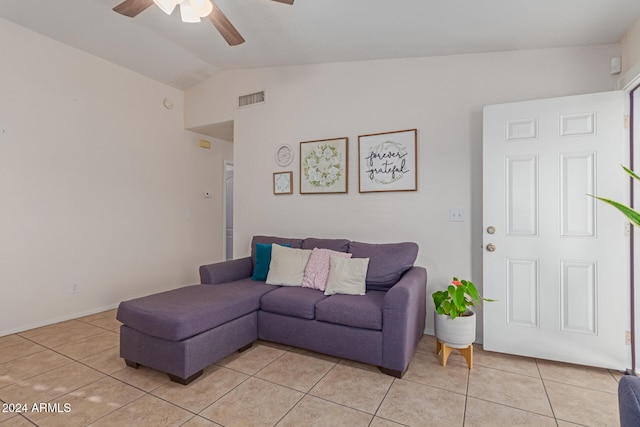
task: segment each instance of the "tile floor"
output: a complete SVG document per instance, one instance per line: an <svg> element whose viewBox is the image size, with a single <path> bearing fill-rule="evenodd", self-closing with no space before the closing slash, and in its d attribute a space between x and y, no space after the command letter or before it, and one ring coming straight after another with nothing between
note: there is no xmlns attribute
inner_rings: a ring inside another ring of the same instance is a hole
<svg viewBox="0 0 640 427"><path fill-rule="evenodd" d="M12 404L19 404L24 413L0 412L0 426L171 426L201 427L208 426L370 426L374 427L443 425L454 426L614 426L618 425L617 388L618 372L487 352L475 346L474 369L468 370L461 355L452 354L445 369L438 363L433 336L424 336L405 376L400 380L381 374L375 367L260 341L245 353L236 353L206 369L204 375L186 387L170 382L166 375L143 367L137 370L126 367L118 354L118 323L115 319L115 309L105 312L0 338L0 398L4 409L17 409Z"/></svg>

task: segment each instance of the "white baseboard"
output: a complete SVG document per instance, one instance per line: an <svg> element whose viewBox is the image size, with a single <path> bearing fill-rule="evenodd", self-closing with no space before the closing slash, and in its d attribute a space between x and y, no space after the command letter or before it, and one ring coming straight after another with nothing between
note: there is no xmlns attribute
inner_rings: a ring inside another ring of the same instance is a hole
<svg viewBox="0 0 640 427"><path fill-rule="evenodd" d="M0 337L17 333L65 321L75 319L108 310L118 307L119 303L118 303L107 306L99 307L97 308L81 312L47 320L28 325L23 326L16 328L8 330L0 331Z"/></svg>

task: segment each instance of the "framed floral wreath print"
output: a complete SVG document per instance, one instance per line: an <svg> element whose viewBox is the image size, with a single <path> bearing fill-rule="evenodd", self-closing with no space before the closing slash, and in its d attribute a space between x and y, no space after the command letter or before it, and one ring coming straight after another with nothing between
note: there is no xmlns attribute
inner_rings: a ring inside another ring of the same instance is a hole
<svg viewBox="0 0 640 427"><path fill-rule="evenodd" d="M347 193L348 189L348 137L338 138L314 141L300 142L300 194Z"/></svg>
<svg viewBox="0 0 640 427"><path fill-rule="evenodd" d="M359 193L394 191L417 191L417 129L366 135L360 135L358 141Z"/></svg>

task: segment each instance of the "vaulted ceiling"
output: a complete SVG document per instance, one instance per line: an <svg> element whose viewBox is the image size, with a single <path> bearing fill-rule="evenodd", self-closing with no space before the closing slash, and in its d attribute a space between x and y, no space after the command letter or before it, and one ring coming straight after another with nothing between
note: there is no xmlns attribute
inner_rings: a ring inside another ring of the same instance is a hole
<svg viewBox="0 0 640 427"><path fill-rule="evenodd" d="M427 56L618 43L631 26L640 18L640 1L636 0L296 0L293 6L267 0L218 0L214 1L247 41L231 48L208 21L188 25L180 21L178 9L170 17L153 5L133 19L111 11L122 0L1 0L0 17L180 89L185 89L223 70L273 66Z"/></svg>

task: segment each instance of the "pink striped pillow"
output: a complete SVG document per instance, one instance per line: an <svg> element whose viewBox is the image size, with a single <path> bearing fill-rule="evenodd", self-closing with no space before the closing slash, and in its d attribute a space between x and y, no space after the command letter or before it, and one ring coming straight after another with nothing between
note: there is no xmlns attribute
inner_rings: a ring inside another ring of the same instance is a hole
<svg viewBox="0 0 640 427"><path fill-rule="evenodd" d="M353 254L324 249L314 248L308 261L304 273L302 287L305 287L324 291L326 287L328 279L330 267L330 256L336 256L346 258L351 258Z"/></svg>

